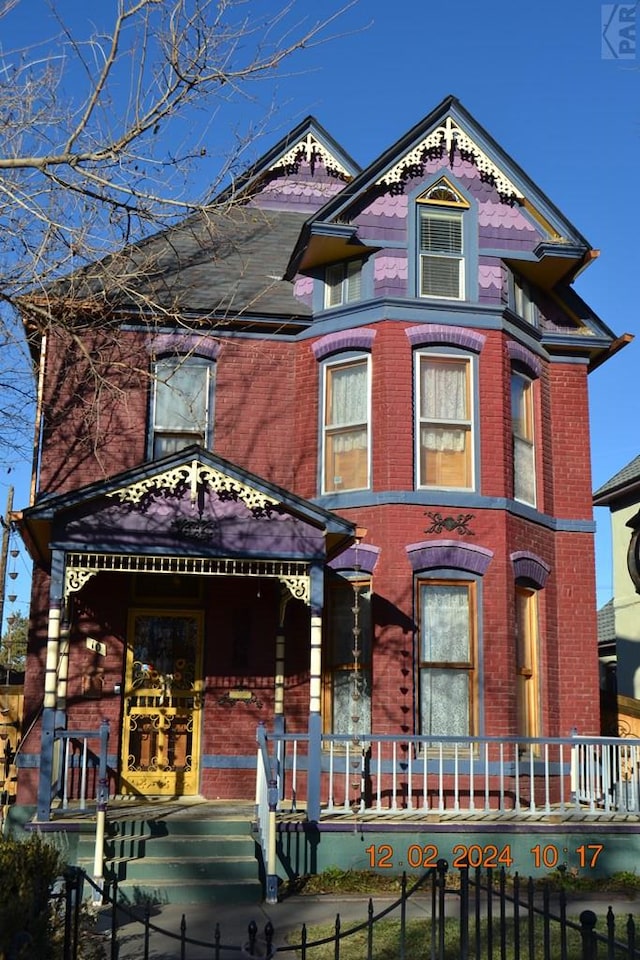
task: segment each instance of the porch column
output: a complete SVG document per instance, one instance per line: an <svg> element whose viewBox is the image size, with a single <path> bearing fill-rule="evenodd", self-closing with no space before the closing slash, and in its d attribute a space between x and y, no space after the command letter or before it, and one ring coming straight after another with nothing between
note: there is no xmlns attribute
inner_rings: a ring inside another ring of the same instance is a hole
<svg viewBox="0 0 640 960"><path fill-rule="evenodd" d="M307 764L308 768L307 799L307 820L316 822L320 817L321 761L321 697L322 675L322 621L324 590L324 566L315 562L310 568L310 602L311 614L310 637L310 706L308 731L309 735Z"/></svg>
<svg viewBox="0 0 640 960"><path fill-rule="evenodd" d="M47 822L50 818L51 794L54 765L54 734L57 717L57 696L60 638L60 628L63 598L64 562L64 552L54 549L52 553L48 625L47 650L44 683L44 693L37 807L37 820Z"/></svg>
<svg viewBox="0 0 640 960"><path fill-rule="evenodd" d="M283 587L280 600L279 628L276 637L275 689L274 694L274 730L276 734L284 732L284 712L285 642L284 621L287 604L291 598L291 593Z"/></svg>

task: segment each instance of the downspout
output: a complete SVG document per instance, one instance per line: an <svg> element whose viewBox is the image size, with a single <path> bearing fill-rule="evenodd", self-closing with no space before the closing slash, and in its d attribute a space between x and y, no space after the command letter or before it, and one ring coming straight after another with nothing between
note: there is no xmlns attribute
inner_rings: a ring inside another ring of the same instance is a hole
<svg viewBox="0 0 640 960"><path fill-rule="evenodd" d="M43 401L45 369L47 353L47 336L45 332L41 339L38 378L36 402L36 412L34 432L30 496L29 505L34 506L39 479L40 460L43 426L42 422L43 412Z"/></svg>

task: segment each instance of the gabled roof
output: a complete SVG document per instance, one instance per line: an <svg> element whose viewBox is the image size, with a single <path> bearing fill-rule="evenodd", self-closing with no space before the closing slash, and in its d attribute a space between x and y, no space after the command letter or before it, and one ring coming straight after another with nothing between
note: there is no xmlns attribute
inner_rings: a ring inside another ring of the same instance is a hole
<svg viewBox="0 0 640 960"><path fill-rule="evenodd" d="M13 516L33 559L49 565L51 540L68 537L71 529L86 529L86 519L108 509L112 534L114 523L125 522L114 515L114 509L124 504L128 513L142 513L150 530L151 503L175 500L184 495L191 496L192 505L205 487L220 504L241 503L244 523L251 522L251 514L257 523L267 520L274 514L281 518L288 517L299 523L298 530L313 529L324 539L324 551L328 559L353 543L355 528L352 523L198 446L194 445L159 460L145 463L135 468L62 494L43 497L33 506ZM98 538L92 535L92 543L96 543Z"/></svg>
<svg viewBox="0 0 640 960"><path fill-rule="evenodd" d="M593 495L593 501L595 506L605 506L614 503L617 499L631 495L637 491L640 495L640 454L627 464L600 487Z"/></svg>
<svg viewBox="0 0 640 960"><path fill-rule="evenodd" d="M544 276L548 285L555 284L562 278L572 278L594 256L590 244L519 166L453 96L447 96L437 107L369 165L347 186L307 221L289 263L286 275L290 277L301 269L312 268L318 256L311 248L321 248L321 241L314 244L314 238L328 222L347 221L352 207L364 194L385 184L401 191L403 183L425 151L444 144L447 149L462 149L508 202L521 204L536 221L547 238L536 252L539 265L544 263ZM543 276L543 269L538 265L538 272ZM530 274L533 266L529 262L528 267Z"/></svg>
<svg viewBox="0 0 640 960"><path fill-rule="evenodd" d="M283 278L290 253L308 216L308 210L262 208L251 201L269 176L284 176L303 152L319 160L343 182L350 180L361 169L314 118L308 116L222 191L206 209L115 254L87 266L52 285L47 292L47 308L54 308L56 297L88 304L94 298L127 315L145 314L146 303L189 319L223 319L242 317L249 322L261 320L294 323L311 317L308 305L295 298L292 284ZM30 297L22 298L27 311ZM124 281L112 281L115 275Z"/></svg>

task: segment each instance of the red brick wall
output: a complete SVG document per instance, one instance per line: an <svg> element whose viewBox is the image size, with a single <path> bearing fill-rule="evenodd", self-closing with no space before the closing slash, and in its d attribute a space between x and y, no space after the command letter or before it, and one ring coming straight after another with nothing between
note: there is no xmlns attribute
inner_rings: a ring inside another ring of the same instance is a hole
<svg viewBox="0 0 640 960"><path fill-rule="evenodd" d="M483 690L484 728L488 734L509 734L515 731L514 574L510 553L526 550L538 555L552 570L539 596L542 728L545 735L568 735L575 725L582 734L598 731L598 695L592 534L554 531L551 526L510 515L497 506L459 507L406 503L385 503L383 498L375 505L336 511L367 530L366 541L383 549L374 572L373 730L380 733L416 732L414 574L405 549L408 544L442 538L483 546L494 554L482 581L480 636L483 658L478 678ZM214 450L220 455L307 498L317 497L319 387L320 368L307 339L294 343L223 337L217 368ZM110 390L94 398L81 366L70 362L69 345L53 339L49 349L46 406L58 410L55 435L45 435L40 487L48 492L73 488L141 462L145 457L147 390L133 372L149 361L140 337L128 334L112 357L120 400ZM251 755L255 749L255 726L261 719L271 724L278 593L274 584L262 584L260 597L253 581L211 581L204 583L206 688L202 748L208 756ZM546 363L536 387L540 510L562 520L591 518L587 389L584 364ZM112 725L111 753L119 752L120 700L113 687L122 680L127 611L132 602L128 576L99 574L75 597L77 629L69 681L69 723L87 727L108 716ZM413 358L404 323L378 323L372 350L373 491L409 492L414 490ZM512 470L509 361L503 333L483 330L487 340L478 360L480 417L480 494L495 498L512 498ZM287 729L305 730L308 710L308 611L293 601L287 608ZM38 572L34 582L34 624L26 689L27 718L36 716L42 693L48 597L48 579ZM254 773L229 770L202 770L202 790L209 796L237 795L240 782L250 797ZM429 510L446 516L470 512L472 537L454 533L427 534ZM219 703L232 687L242 684L252 691L263 705L238 703L231 707ZM246 661L237 658L237 610L246 611ZM87 634L108 644L107 658L98 658L85 648ZM99 677L103 692L99 700L84 696L87 676ZM26 771L19 784L24 798L32 791L34 776ZM25 751L37 753L38 723L25 742ZM82 403L68 404L73 390Z"/></svg>

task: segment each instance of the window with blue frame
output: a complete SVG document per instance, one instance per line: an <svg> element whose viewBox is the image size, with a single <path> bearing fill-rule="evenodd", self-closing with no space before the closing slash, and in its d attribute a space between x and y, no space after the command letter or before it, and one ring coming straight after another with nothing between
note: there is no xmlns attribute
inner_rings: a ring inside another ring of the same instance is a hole
<svg viewBox="0 0 640 960"><path fill-rule="evenodd" d="M194 356L164 358L157 360L153 367L153 380L150 440L151 456L156 459L178 451L194 443L210 449L212 442L214 382L215 378L215 364L210 360Z"/></svg>
<svg viewBox="0 0 640 960"><path fill-rule="evenodd" d="M477 641L476 583L472 581L437 579L419 579L417 585L417 604L419 623L419 709L421 734L433 736L473 736L477 729L476 653Z"/></svg>
<svg viewBox="0 0 640 960"><path fill-rule="evenodd" d="M514 370L511 375L511 403L513 450L513 483L515 499L532 506L536 506L536 469L534 419L534 386L532 380L521 372Z"/></svg>
<svg viewBox="0 0 640 960"><path fill-rule="evenodd" d="M323 369L322 487L322 493L338 492L368 488L370 483L370 360L367 355L326 362Z"/></svg>
<svg viewBox="0 0 640 960"><path fill-rule="evenodd" d="M459 355L448 355L432 352L416 352L416 400L417 482L419 487L466 489L474 489L474 433L472 387L472 358Z"/></svg>
<svg viewBox="0 0 640 960"><path fill-rule="evenodd" d="M325 271L325 300L324 304L326 308L337 307L360 299L362 287L362 261L358 260L329 265Z"/></svg>
<svg viewBox="0 0 640 960"><path fill-rule="evenodd" d="M445 177L436 182L418 200L417 216L418 258L418 293L420 297L429 297L459 300L465 299L465 272L464 217L469 205Z"/></svg>

